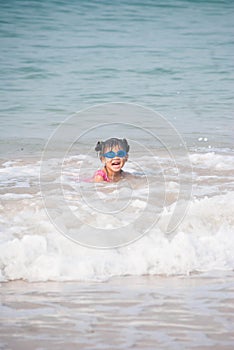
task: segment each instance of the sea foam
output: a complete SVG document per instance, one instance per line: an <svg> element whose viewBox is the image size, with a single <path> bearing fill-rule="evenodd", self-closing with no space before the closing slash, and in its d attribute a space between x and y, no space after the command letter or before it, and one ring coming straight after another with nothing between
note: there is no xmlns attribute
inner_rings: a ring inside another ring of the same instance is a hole
<svg viewBox="0 0 234 350"><path fill-rule="evenodd" d="M39 178L40 162L28 163L21 160L3 163L0 169L0 175L2 186L0 196L1 200L0 209L0 275L1 281L23 279L29 281L37 281L106 280L113 276L138 275L186 275L198 272L218 270L234 270L234 203L233 178L234 158L229 154L217 154L210 152L202 154L195 153L190 155L193 168L193 189L184 218L173 232L168 234L166 229L175 208L175 202L167 203L161 207L161 212L151 229L142 236L134 236L134 232L128 233L137 239L122 247L109 249L98 249L90 248L76 242L59 232L47 215L42 199L39 186ZM89 235L89 224L101 227L106 224L105 233L110 236L115 225L128 225L128 219L134 223L136 213L143 213L142 218L143 222L147 220L148 211L145 184L141 177L135 182L136 186L135 193L128 208L128 216L124 214L109 216L109 221L105 223L105 215L100 211L102 204L113 203L121 193L124 200L129 196L125 192L124 184L117 189L114 185L98 186L89 183L84 185L84 192L92 202L80 202L76 190L77 181L76 176L76 165L81 156L67 159L65 171L67 176L63 177L64 184L68 189L68 193L64 192L68 199L72 211L79 214L86 225L85 234ZM179 183L176 172L168 166L167 161L161 158L162 170L166 169L169 175L165 188L174 196L179 187ZM86 206L94 203L92 195L95 189L98 197L97 202L99 206L93 216L85 213ZM145 162L144 169L154 174L150 159L140 160ZM152 189L155 193L155 198L160 201L160 192L157 188L157 178ZM60 219L69 222L65 212ZM185 173L182 181L187 181ZM18 186L21 182L25 186ZM54 187L51 191L53 197Z"/></svg>
<svg viewBox="0 0 234 350"><path fill-rule="evenodd" d="M20 279L31 281L44 281L51 280L58 281L81 280L104 280L113 276L136 275L161 275L188 274L196 272L219 270L231 270L234 266L234 221L233 216L234 192L226 194L192 201L186 216L176 232L168 236L164 231L164 227L167 221L171 208L166 211L152 230L136 241L124 247L112 249L94 249L82 246L65 237L56 231L53 225L49 223L42 208L33 217L34 225L30 220L32 213L25 210L24 215L19 212L11 226L10 232L3 234L0 249L0 259L1 281Z"/></svg>

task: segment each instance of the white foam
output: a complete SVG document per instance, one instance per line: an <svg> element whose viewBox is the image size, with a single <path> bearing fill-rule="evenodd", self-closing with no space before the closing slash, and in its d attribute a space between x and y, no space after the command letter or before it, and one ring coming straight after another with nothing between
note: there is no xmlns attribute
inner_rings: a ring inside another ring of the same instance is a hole
<svg viewBox="0 0 234 350"><path fill-rule="evenodd" d="M223 171L224 170L234 170L234 156L226 154L217 154L214 152L209 152L207 153L198 153L192 154L190 155L190 159L191 163L195 166L199 166L203 168L210 168Z"/></svg>
<svg viewBox="0 0 234 350"><path fill-rule="evenodd" d="M11 225L11 234L5 234L5 238L0 245L0 274L3 281L21 279L32 281L63 280L104 280L112 276L124 275L161 274L169 275L174 274L188 274L197 271L228 270L234 268L234 215L233 211L234 205L234 192L225 195L195 200L191 204L186 217L174 235L169 237L165 235L164 229L172 208L167 208L162 215L157 225L146 235L134 243L118 249L100 250L82 247L56 232L54 228L47 219L42 208L34 218L32 226L32 212L18 213Z"/></svg>
<svg viewBox="0 0 234 350"><path fill-rule="evenodd" d="M1 199L20 199L33 198L33 195L24 193L25 194L11 193L6 193L0 196Z"/></svg>
<svg viewBox="0 0 234 350"><path fill-rule="evenodd" d="M6 162L0 170L2 201L0 207L1 212L0 221L1 240L0 247L0 278L4 281L19 279L24 279L29 281L66 280L103 280L117 275L166 274L188 274L197 271L211 271L215 269L234 269L234 192L231 192L233 179L231 170L234 166L234 158L229 154L222 155L211 152L191 155L194 173L194 195L203 196L198 199L191 199L190 207L183 221L173 235L168 236L165 229L171 217L175 203L167 207L163 204L164 208L159 220L149 233L134 243L118 249L102 250L87 248L75 243L58 233L47 217L38 188L39 162L29 164L18 162ZM73 185L73 178L65 177L65 182L68 187L66 195L70 201L70 206L74 212L88 223L86 233L89 234L89 226L105 227L106 231L128 224L127 219L134 223L135 215L145 209L148 190L145 185L145 181L136 181L134 193L128 206L128 218L123 214L111 217L107 223L105 216L100 211L92 216L85 212L85 203L79 200L79 193ZM91 204L102 205L101 201L111 204L118 195L124 200L129 197L128 189L121 183L118 190L111 184L102 185L86 184L82 183L83 190ZM179 181L177 174L166 159L160 158L161 170L167 169L169 174L165 186L169 194L175 194L179 188ZM155 175L155 180L152 184L156 202L164 198L158 186L158 179ZM153 167L151 159L146 157L138 160L144 162L148 172L153 176L158 169ZM64 169L73 172L73 162L78 159L73 157L67 164ZM60 219L67 221L65 212ZM147 215L142 215L142 220L147 220ZM21 188L16 190L12 189L22 184ZM182 177L186 181L186 170ZM31 186L30 194L26 184ZM92 194L95 186L96 197ZM55 159L52 165L58 163ZM163 179L158 171L159 178Z"/></svg>

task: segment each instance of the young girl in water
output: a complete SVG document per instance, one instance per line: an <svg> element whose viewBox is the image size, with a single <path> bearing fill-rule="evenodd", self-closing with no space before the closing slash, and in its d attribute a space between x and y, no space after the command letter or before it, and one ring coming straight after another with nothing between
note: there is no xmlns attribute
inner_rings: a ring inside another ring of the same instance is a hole
<svg viewBox="0 0 234 350"><path fill-rule="evenodd" d="M128 159L128 153L130 148L126 139L111 138L105 141L101 141L97 142L95 149L99 154L100 159L104 166L101 170L97 170L94 175L93 182L100 182L104 181L109 182L118 182L121 178L125 177L126 173L122 169Z"/></svg>

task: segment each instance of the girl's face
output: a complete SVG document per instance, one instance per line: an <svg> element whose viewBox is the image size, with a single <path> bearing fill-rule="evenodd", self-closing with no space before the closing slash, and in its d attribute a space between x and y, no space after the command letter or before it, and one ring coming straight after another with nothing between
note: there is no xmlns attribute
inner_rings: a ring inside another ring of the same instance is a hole
<svg viewBox="0 0 234 350"><path fill-rule="evenodd" d="M108 171L110 172L110 171L115 173L120 172L127 160L128 156L127 154L125 157L121 157L116 154L116 155L114 158L102 157L101 158L102 163L104 163ZM106 148L103 153L106 153L111 151L116 153L122 149L117 146L116 146L112 148Z"/></svg>

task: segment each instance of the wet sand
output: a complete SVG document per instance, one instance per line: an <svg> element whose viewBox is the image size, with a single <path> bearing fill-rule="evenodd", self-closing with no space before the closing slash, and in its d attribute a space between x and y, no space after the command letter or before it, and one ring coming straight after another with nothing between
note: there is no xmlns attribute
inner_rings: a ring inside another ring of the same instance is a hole
<svg viewBox="0 0 234 350"><path fill-rule="evenodd" d="M59 282L31 283L20 281L1 283L0 349L34 350L39 349L127 349L210 349L214 350L234 349L234 273L221 272L211 275L209 271L209 275L204 274L185 277L163 277L155 276L114 278L106 282Z"/></svg>

